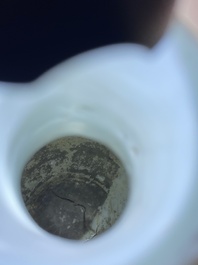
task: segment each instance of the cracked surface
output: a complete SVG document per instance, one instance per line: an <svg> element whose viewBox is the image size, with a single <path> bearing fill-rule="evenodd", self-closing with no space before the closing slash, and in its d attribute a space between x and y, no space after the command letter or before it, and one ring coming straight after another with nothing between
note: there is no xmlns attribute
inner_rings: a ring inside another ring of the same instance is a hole
<svg viewBox="0 0 198 265"><path fill-rule="evenodd" d="M125 205L127 198L127 180L126 173L121 163L115 155L108 149L104 146L91 140L79 137L66 137L54 141L39 150L26 165L22 175L21 184L21 189L24 201L29 212L38 225L50 233L69 239L82 239L87 240L104 231L110 227L119 217Z"/></svg>

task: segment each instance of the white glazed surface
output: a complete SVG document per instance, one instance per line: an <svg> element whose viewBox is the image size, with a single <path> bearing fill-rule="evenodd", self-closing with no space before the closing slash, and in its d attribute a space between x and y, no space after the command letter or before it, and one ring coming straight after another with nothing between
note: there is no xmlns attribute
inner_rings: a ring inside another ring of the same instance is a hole
<svg viewBox="0 0 198 265"><path fill-rule="evenodd" d="M1 216L0 239L0 264L41 265L69 264L74 265L97 265L101 264L116 265L159 265L175 263L181 250L187 245L196 231L198 219L194 212L197 199L197 183L195 163L197 147L196 132L197 128L195 107L192 90L189 81L178 57L177 48L168 34L152 51L137 45L123 44L106 47L80 55L57 66L49 71L33 82L28 84L0 84L0 119L2 126L0 134L1 140L0 162L0 202ZM89 137L102 142L111 148L122 160L130 177L129 182L131 194L125 210L119 222L111 229L99 237L84 244L66 240L53 236L39 228L32 220L28 214L23 203L20 192L20 176L25 164L34 152L47 143L64 135L77 135Z"/></svg>

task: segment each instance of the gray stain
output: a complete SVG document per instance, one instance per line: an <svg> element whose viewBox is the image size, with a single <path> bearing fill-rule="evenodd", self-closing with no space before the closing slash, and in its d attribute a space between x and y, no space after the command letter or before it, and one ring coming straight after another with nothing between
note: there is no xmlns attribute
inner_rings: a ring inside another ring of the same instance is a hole
<svg viewBox="0 0 198 265"><path fill-rule="evenodd" d="M108 228L103 226L97 231L93 231L92 222L107 199L110 190L115 179L119 177L120 173L123 168L121 163L115 155L107 148L103 145L89 139L78 137L64 137L50 143L39 150L26 165L22 175L21 184L21 189L24 201L29 212L38 225L47 231L55 235L70 239L81 239L89 230L96 234L102 232ZM114 223L110 222L108 225L109 227Z"/></svg>

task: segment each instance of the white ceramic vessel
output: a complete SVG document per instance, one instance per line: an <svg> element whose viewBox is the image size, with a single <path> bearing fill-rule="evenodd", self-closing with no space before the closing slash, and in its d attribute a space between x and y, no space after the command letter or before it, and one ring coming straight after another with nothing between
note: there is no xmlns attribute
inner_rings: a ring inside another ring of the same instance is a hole
<svg viewBox="0 0 198 265"><path fill-rule="evenodd" d="M0 150L0 221L0 264L41 265L69 264L74 265L97 265L101 264L116 265L163 265L178 264L180 259L187 256L189 246L193 246L198 226L198 218L196 210L198 199L198 184L196 163L197 155L197 111L196 86L197 82L193 64L198 65L195 59L198 55L195 45L181 28L171 29L153 50L131 44L122 44L105 47L79 55L55 67L33 82L22 84L0 83L0 120L1 124L0 137L1 141ZM129 175L129 197L126 208L119 221L106 233L86 243L80 243L62 239L47 233L36 225L29 215L24 205L20 190L20 179L22 171L29 158L42 146L59 137L67 135L78 135L88 137L101 142L110 147L121 159ZM189 60L189 50L192 56Z"/></svg>

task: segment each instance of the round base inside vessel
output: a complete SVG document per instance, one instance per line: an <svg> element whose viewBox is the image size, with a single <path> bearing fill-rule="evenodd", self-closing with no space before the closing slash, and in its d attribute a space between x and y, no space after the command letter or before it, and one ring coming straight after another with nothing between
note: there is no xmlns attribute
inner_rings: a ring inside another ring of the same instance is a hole
<svg viewBox="0 0 198 265"><path fill-rule="evenodd" d="M29 212L38 225L50 233L69 239L77 239L88 240L105 231L112 226L121 214L127 201L128 191L128 186L127 175L121 162L114 153L104 145L86 138L78 137L65 137L54 141L43 147L34 155L26 165L23 172L21 182L21 189L23 198L26 206Z"/></svg>

